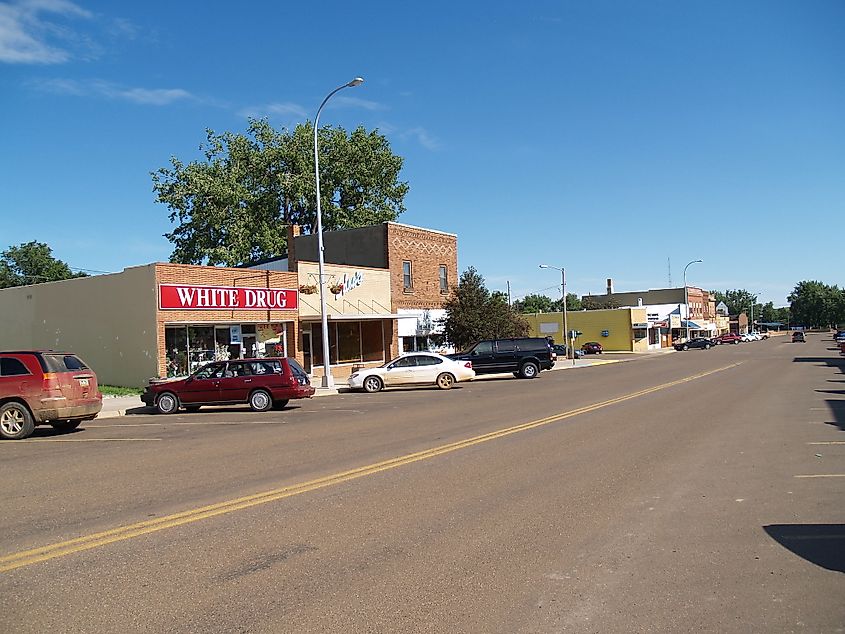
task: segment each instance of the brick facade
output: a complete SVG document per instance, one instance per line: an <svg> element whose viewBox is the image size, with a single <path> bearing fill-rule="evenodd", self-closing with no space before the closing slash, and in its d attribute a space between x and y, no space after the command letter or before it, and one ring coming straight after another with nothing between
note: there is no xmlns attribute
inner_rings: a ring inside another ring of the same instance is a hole
<svg viewBox="0 0 845 634"><path fill-rule="evenodd" d="M156 319L159 376L167 376L166 365L165 324L281 323L286 321L286 333L288 345L288 353L302 363L304 358L298 342L299 330L299 310L160 310L157 306ZM208 266L158 263L155 269L156 298L158 295L158 285L163 283L264 288L298 289L298 275L294 272L283 272L247 269L224 268Z"/></svg>
<svg viewBox="0 0 845 634"><path fill-rule="evenodd" d="M458 281L457 260L457 239L455 235L394 223L387 223L386 242L385 248L388 254L388 263L391 274L392 300L392 311L401 308L443 308L449 292L441 293L439 277L439 267L444 264L447 269L447 281L449 289L456 286ZM411 262L413 285L411 290L405 290L403 283L403 264L406 260Z"/></svg>

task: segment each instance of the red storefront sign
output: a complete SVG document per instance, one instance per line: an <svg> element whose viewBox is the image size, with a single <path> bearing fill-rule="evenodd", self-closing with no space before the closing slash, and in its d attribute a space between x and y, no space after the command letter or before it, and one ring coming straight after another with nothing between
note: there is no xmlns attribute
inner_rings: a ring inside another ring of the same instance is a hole
<svg viewBox="0 0 845 634"><path fill-rule="evenodd" d="M159 289L159 306L161 310L188 309L211 310L229 309L246 310L296 310L298 306L298 289L284 289L249 287L227 287L169 284L160 284Z"/></svg>

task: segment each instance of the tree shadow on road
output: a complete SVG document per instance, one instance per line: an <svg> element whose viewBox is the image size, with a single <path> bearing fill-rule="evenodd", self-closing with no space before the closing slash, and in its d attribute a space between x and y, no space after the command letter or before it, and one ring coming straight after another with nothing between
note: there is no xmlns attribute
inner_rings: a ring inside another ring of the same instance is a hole
<svg viewBox="0 0 845 634"><path fill-rule="evenodd" d="M845 573L845 525L841 524L786 524L763 526L764 531L782 546L802 558L816 565L828 570Z"/></svg>
<svg viewBox="0 0 845 634"><path fill-rule="evenodd" d="M827 422L827 424L838 427L841 431L845 431L845 400L832 400L828 399L825 401L834 417L834 422Z"/></svg>

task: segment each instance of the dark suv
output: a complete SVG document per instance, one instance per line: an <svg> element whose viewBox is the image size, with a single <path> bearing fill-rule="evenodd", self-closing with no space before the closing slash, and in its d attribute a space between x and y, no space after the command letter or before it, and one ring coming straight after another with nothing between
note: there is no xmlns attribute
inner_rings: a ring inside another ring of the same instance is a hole
<svg viewBox="0 0 845 634"><path fill-rule="evenodd" d="M248 403L253 411L266 411L274 407L280 409L286 406L290 399L311 398L315 392L315 388L311 386L307 375L295 359L288 357L275 358L245 359L215 362L207 364L185 379L152 381L140 398L147 406L155 406L160 414L173 414L182 406L189 412L198 411L202 405Z"/></svg>
<svg viewBox="0 0 845 634"><path fill-rule="evenodd" d="M480 341L465 351L449 355L451 359L472 361L473 370L478 374L513 372L514 376L525 378L535 378L541 370L551 369L555 363L556 356L548 339L544 338L507 338L505 339L492 339Z"/></svg>
<svg viewBox="0 0 845 634"><path fill-rule="evenodd" d="M0 352L0 439L22 439L32 434L36 425L50 424L55 429L61 431L72 431L83 421L95 418L102 408L102 396L99 390L96 374L74 353L46 351L14 351Z"/></svg>

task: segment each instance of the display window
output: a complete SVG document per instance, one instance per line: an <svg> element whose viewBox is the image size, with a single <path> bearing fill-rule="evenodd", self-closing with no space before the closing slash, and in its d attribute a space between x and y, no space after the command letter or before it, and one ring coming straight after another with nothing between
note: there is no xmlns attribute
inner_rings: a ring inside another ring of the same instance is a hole
<svg viewBox="0 0 845 634"><path fill-rule="evenodd" d="M190 374L209 362L241 358L257 358L288 355L285 328L283 323L266 324L173 325L165 325L165 341L167 376L172 377Z"/></svg>
<svg viewBox="0 0 845 634"><path fill-rule="evenodd" d="M386 360L385 353L385 344L382 326L382 322L378 320L369 320L365 321L344 321L329 324L329 337L330 361L331 365L367 362L382 362ZM312 349L313 365L323 365L322 336L321 324L313 324L311 333L310 344Z"/></svg>

